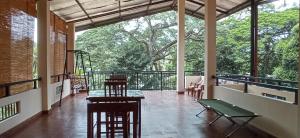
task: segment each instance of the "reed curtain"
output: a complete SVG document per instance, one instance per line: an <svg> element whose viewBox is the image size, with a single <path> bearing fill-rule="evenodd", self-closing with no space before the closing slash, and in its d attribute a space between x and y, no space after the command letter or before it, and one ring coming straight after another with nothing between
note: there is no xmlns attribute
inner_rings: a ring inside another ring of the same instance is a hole
<svg viewBox="0 0 300 138"><path fill-rule="evenodd" d="M32 79L32 67L34 38L35 18L36 14L35 5L35 0L1 0L0 3L0 66L0 84L19 81ZM10 87L11 94L13 94L33 88L31 82L26 84L17 85ZM1 89L0 96L4 96L4 89Z"/></svg>
<svg viewBox="0 0 300 138"><path fill-rule="evenodd" d="M53 57L50 62L52 66L51 75L58 75L63 74L64 69L64 65L66 54L66 49L67 41L66 37L67 33L67 26L65 22L53 13L51 11L50 18L50 29L51 35L50 33L51 43L51 57ZM52 83L56 82L58 80L55 78L56 77L52 78Z"/></svg>
<svg viewBox="0 0 300 138"><path fill-rule="evenodd" d="M33 49L35 44L34 39L35 28L36 22L35 23L36 15L36 5L35 0L0 0L0 84L20 81L29 80L33 79ZM52 76L53 75L63 74L65 56L66 46L67 41L66 38L67 27L65 22L53 13L51 13L50 16L50 43L51 49L50 53L51 59L50 64L52 65L50 71ZM14 85L10 87L10 94L14 94L29 90L33 88L33 83L24 83L26 84ZM0 87L0 97L5 96L5 89Z"/></svg>

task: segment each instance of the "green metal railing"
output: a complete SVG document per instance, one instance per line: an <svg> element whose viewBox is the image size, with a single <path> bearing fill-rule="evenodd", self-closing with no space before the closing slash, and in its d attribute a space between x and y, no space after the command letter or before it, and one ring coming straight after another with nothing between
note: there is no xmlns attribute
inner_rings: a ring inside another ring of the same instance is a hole
<svg viewBox="0 0 300 138"><path fill-rule="evenodd" d="M93 72L88 72L89 80L88 78L89 86L90 90L104 89L104 83L105 79L108 79L110 75L115 74L122 74L127 76L128 82L128 89L141 90L175 90L176 88L176 71L120 71L116 72L110 71L95 71ZM197 75L199 76L203 76L203 72L199 71L185 71L185 75L188 76L193 76ZM94 81L93 81L91 76L92 76L93 74Z"/></svg>

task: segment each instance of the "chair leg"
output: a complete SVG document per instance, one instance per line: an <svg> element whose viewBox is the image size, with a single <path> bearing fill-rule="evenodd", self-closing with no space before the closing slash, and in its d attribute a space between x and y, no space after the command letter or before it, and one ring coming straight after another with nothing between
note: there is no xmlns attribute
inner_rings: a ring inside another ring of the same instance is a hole
<svg viewBox="0 0 300 138"><path fill-rule="evenodd" d="M101 112L97 112L97 124L96 122L97 126L97 138L101 138Z"/></svg>
<svg viewBox="0 0 300 138"><path fill-rule="evenodd" d="M86 137L91 138L93 138L93 113L89 111L88 112L87 120L88 128L87 126L88 131L87 129L88 133L87 134L88 136Z"/></svg>
<svg viewBox="0 0 300 138"><path fill-rule="evenodd" d="M115 116L114 113L110 113L110 134L111 136L109 137L114 138L115 136L115 126L114 123L115 125L114 120Z"/></svg>
<svg viewBox="0 0 300 138"><path fill-rule="evenodd" d="M110 125L109 114L108 112L105 113L106 115L105 114L106 118L106 137L109 138L110 133L109 130Z"/></svg>
<svg viewBox="0 0 300 138"><path fill-rule="evenodd" d="M138 118L138 111L134 111L133 114L133 138L137 138L137 132ZM141 127L140 125L139 127Z"/></svg>
<svg viewBox="0 0 300 138"><path fill-rule="evenodd" d="M128 138L128 121L127 123L128 117L126 111L122 116L122 120L123 134L123 138Z"/></svg>

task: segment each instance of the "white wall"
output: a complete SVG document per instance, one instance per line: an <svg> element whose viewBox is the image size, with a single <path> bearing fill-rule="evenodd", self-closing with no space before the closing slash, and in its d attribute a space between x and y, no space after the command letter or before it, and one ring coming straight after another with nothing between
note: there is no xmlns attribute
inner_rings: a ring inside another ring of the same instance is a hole
<svg viewBox="0 0 300 138"><path fill-rule="evenodd" d="M251 122L252 125L274 136L281 138L298 138L297 133L297 128L298 124L297 123L298 119L297 114L297 110L298 106L296 105L268 98L251 94L244 93L239 90L228 88L221 86L214 86L214 98L223 100L230 103L241 107L254 112L262 116L255 119Z"/></svg>
<svg viewBox="0 0 300 138"><path fill-rule="evenodd" d="M58 83L54 83L50 85L51 92L50 97L51 95L51 103L53 104L59 101L60 97L60 94L58 93L56 93L56 88L62 84L62 82L56 82ZM70 84L70 80L68 79L64 81L64 87L63 94L63 98L71 94Z"/></svg>
<svg viewBox="0 0 300 138"><path fill-rule="evenodd" d="M20 93L15 95L0 99L0 107L4 106L8 104L20 101L20 113L8 119L1 122L0 123L0 134L1 134L14 127L33 116L42 111L42 98L41 89L39 88L40 89L35 89ZM50 85L51 88L49 96L51 96L51 103L53 104L58 101L59 101L60 95L56 93L56 87L60 85L62 83L60 82L56 83ZM70 87L70 80L65 80L64 83L64 88L63 97L64 97L68 96L71 92Z"/></svg>
<svg viewBox="0 0 300 138"><path fill-rule="evenodd" d="M1 107L8 104L20 101L20 113L4 121L0 122L0 134L1 134L12 128L29 118L42 111L41 90L42 89L36 89L32 90L29 90L29 91L18 94L5 98L1 98L0 101L0 105Z"/></svg>

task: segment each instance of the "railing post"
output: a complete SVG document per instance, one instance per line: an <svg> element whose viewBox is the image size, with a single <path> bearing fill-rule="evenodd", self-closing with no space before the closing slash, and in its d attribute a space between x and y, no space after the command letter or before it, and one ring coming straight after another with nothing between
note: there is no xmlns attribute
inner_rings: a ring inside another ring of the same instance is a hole
<svg viewBox="0 0 300 138"><path fill-rule="evenodd" d="M136 73L136 88L138 91L139 87L138 88L139 84L139 80L138 82L139 78L138 79L139 76L137 71Z"/></svg>
<svg viewBox="0 0 300 138"><path fill-rule="evenodd" d="M34 80L34 85L33 89L37 89L37 80Z"/></svg>
<svg viewBox="0 0 300 138"><path fill-rule="evenodd" d="M5 86L5 94L6 98L8 96L10 96L10 90L9 86Z"/></svg>
<svg viewBox="0 0 300 138"><path fill-rule="evenodd" d="M90 83L90 74L91 73L87 72L87 79L88 89L91 84ZM95 88L93 86L90 88Z"/></svg>
<svg viewBox="0 0 300 138"><path fill-rule="evenodd" d="M161 78L160 79L161 91L163 90L163 81L162 83L163 80L162 75L162 71L160 71L160 74Z"/></svg>
<svg viewBox="0 0 300 138"><path fill-rule="evenodd" d="M294 104L298 105L298 90L296 90L295 93L295 99Z"/></svg>
<svg viewBox="0 0 300 138"><path fill-rule="evenodd" d="M248 93L248 83L245 82L244 91L244 93Z"/></svg>
<svg viewBox="0 0 300 138"><path fill-rule="evenodd" d="M219 86L219 78L215 76L216 82L216 86Z"/></svg>

